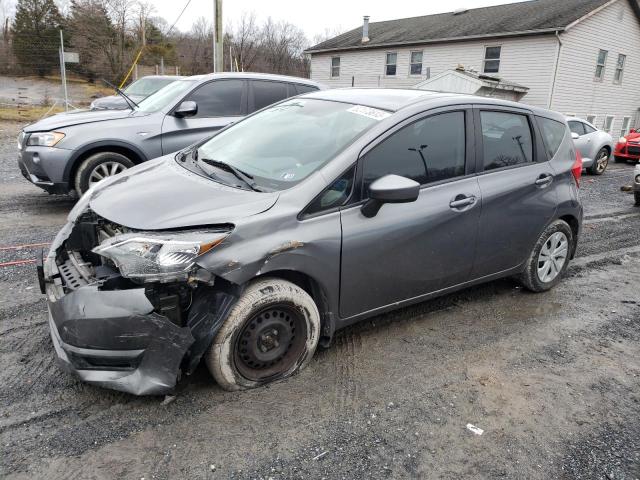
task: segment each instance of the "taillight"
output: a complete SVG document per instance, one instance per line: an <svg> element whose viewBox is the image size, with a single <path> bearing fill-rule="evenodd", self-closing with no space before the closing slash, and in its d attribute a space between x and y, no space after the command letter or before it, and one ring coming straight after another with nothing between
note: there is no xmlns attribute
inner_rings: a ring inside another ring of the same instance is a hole
<svg viewBox="0 0 640 480"><path fill-rule="evenodd" d="M577 187L581 186L580 185L580 180L582 172L583 166L583 160L580 151L576 149L576 158L574 163L571 169L571 172L575 180Z"/></svg>

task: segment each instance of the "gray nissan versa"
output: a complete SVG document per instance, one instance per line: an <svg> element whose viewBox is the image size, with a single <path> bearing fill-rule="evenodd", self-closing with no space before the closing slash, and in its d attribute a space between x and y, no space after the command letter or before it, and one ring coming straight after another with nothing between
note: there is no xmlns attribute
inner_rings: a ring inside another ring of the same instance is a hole
<svg viewBox="0 0 640 480"><path fill-rule="evenodd" d="M243 73L222 73L181 78L164 87L138 104L127 99L129 110L110 110L76 111L52 116L25 127L18 137L18 164L25 178L50 193L84 193L91 185L144 161L174 152L193 144L248 114L283 99L323 88L318 84L308 79L275 75Z"/></svg>
<svg viewBox="0 0 640 480"><path fill-rule="evenodd" d="M560 281L575 251L583 216L578 187L582 165L565 118L558 113L494 99L410 90L348 89L319 91L280 102L230 126L213 137L181 151L146 163L95 185L77 203L38 270L41 287L47 296L53 343L62 366L87 382L137 394L160 394L171 390L182 374L190 374L203 358L214 378L226 390L249 388L291 375L308 364L318 345L328 346L336 330L367 317L496 278L513 276L534 293L548 290Z"/></svg>

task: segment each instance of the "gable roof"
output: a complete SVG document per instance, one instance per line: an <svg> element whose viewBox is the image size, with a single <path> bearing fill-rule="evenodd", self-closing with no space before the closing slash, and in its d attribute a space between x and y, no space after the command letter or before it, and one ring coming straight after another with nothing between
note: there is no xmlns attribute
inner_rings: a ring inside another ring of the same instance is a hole
<svg viewBox="0 0 640 480"><path fill-rule="evenodd" d="M532 35L561 31L591 12L614 1L610 0L532 0L523 2L480 8L470 9L461 13L454 12L369 23L369 42L362 43L362 26L320 43L306 50L307 54L331 51L372 48L388 46L433 43L491 37ZM636 14L640 17L640 8L637 0L629 0Z"/></svg>

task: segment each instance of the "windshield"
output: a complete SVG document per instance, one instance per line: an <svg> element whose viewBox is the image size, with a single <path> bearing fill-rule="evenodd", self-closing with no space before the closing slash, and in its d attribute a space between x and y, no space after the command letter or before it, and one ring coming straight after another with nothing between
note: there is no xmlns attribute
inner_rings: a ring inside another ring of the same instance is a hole
<svg viewBox="0 0 640 480"><path fill-rule="evenodd" d="M130 84L124 91L126 94L131 95L149 96L168 84L172 83L176 79L164 78L145 77Z"/></svg>
<svg viewBox="0 0 640 480"><path fill-rule="evenodd" d="M228 164L251 178L255 184L263 190L283 190L296 184L324 165L356 138L391 113L358 105L306 98L296 98L267 109L229 128L200 146L197 152L198 164L204 171L213 175L218 174L215 165Z"/></svg>
<svg viewBox="0 0 640 480"><path fill-rule="evenodd" d="M150 113L158 111L164 108L185 92L191 88L196 82L192 81L180 80L182 81L175 81L157 91L157 92L139 102L139 111Z"/></svg>

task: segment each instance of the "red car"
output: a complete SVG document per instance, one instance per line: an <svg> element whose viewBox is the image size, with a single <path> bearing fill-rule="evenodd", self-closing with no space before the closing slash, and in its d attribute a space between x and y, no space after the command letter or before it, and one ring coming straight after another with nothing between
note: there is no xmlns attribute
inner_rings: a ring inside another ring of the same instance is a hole
<svg viewBox="0 0 640 480"><path fill-rule="evenodd" d="M614 156L615 161L624 162L631 160L636 162L640 161L640 132L635 129L631 129L629 133L623 137L621 137L615 147Z"/></svg>

